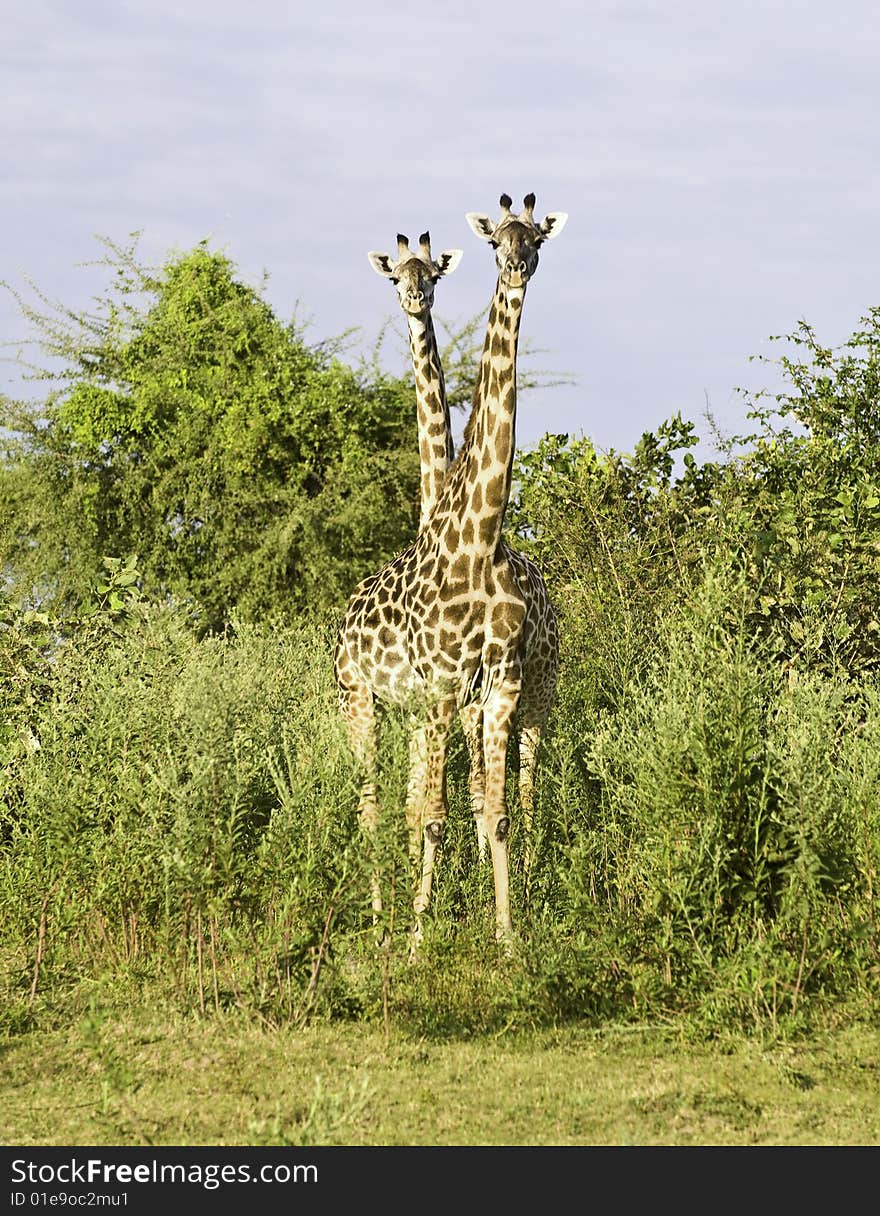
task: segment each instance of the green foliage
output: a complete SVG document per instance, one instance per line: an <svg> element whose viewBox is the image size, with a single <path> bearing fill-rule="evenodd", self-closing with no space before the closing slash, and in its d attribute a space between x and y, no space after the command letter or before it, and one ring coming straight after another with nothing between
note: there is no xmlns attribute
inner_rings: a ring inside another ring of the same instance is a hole
<svg viewBox="0 0 880 1216"><path fill-rule="evenodd" d="M248 628L199 640L178 613L133 601L115 608L111 586L108 606L90 615L74 636L54 648L48 666L37 665L30 683L37 696L22 695L18 729L6 751L0 807L0 834L4 842L0 900L6 940L28 944L36 916L48 927L48 947L39 965L41 984L99 964L149 971L160 963L179 985L179 996L202 1004L234 1001L259 1009L272 993L279 1018L295 1016L328 915L358 925L365 882L353 836L353 778L329 685L329 668L313 665L315 650L326 652L327 638L306 625L274 637ZM229 954L249 959L244 975L225 966Z"/></svg>
<svg viewBox="0 0 880 1216"><path fill-rule="evenodd" d="M22 305L44 352L60 363L60 370L36 374L54 385L47 402L35 408L7 404L4 424L17 432L0 479L0 518L4 520L5 560L19 587L32 589L42 602L77 607L87 600L105 554L137 553L144 594L191 603L209 626L220 626L235 611L243 619L259 619L307 606L319 612L341 605L355 582L408 540L414 525L418 483L414 412L404 382L373 371L369 379L341 363L331 346L309 346L294 325L282 325L258 291L240 282L229 259L201 244L154 272L140 265L133 250L106 241L112 285L91 314Z"/></svg>
<svg viewBox="0 0 880 1216"><path fill-rule="evenodd" d="M751 526L749 561L760 593L753 624L766 635L778 637L781 650L802 667L822 656L825 663L842 662L851 673L875 669L880 658L880 503L880 309L873 309L839 353L822 347L811 328L803 323L787 339L794 351L779 358L777 366L790 387L766 407L760 394L750 415L762 425L750 451L733 465L729 523L742 531L746 519Z"/></svg>
<svg viewBox="0 0 880 1216"><path fill-rule="evenodd" d="M7 404L8 448L0 473L6 591L0 610L0 909L7 1032L66 1017L70 997L87 1009L95 977L151 989L188 1012L237 1007L264 1026L297 1025L316 1016L395 1022L417 1036L451 1036L578 1021L672 1022L692 1033L720 1035L733 1026L790 1036L821 1017L873 1010L880 985L877 878L880 861L880 567L878 309L840 351L830 351L802 324L775 365L786 391L748 399L754 433L721 442L714 459L697 460L695 426L678 415L645 434L631 454L599 453L589 439L548 435L519 461L507 532L542 565L560 614L563 660L557 706L543 744L530 873L523 873L523 825L513 813L512 894L519 939L509 954L494 950L491 871L477 864L462 737L451 740L451 811L422 954L409 961L412 880L403 824L406 731L393 713L383 733L380 830L369 844L357 828L357 775L336 710L326 613L414 531L417 478L411 386L371 365L356 372L276 319L258 292L239 283L228 260L202 246L148 273L129 250L109 246L115 285L91 314L30 310L46 353L59 362L41 410ZM449 380L454 404L469 394L474 323L453 335ZM382 927L371 923L368 872L378 859L388 909ZM121 1093L127 1081L102 1055L102 1066Z"/></svg>
<svg viewBox="0 0 880 1216"><path fill-rule="evenodd" d="M20 654L0 795L0 889L7 1030L63 1018L72 994L89 992L89 976L156 991L183 1009L202 1011L234 1006L266 1025L298 1024L312 1016L393 1021L416 1034L444 1037L560 1023L682 1018L710 1033L748 1024L790 1034L836 1001L873 1000L880 980L874 927L880 842L880 690L866 681L857 701L844 681L821 676L791 682L760 641L722 615L742 591L710 576L686 609L657 635L653 659L637 672L615 705L571 712L584 672L568 667L542 773L531 873L523 875L521 826L513 835L513 897L520 942L509 956L492 948L492 872L476 862L463 744L455 739L450 777L452 810L426 942L415 966L407 960L412 886L403 823L405 733L393 729L383 752L381 860L392 940L378 949L369 909L371 851L357 827L357 779L334 704L328 631L303 623L273 630L245 625L199 638L179 610L147 604L128 580L136 569L120 561L102 582L104 600L61 640L55 623L24 614L3 634L8 662Z"/></svg>
<svg viewBox="0 0 880 1216"><path fill-rule="evenodd" d="M614 655L605 674L615 688L625 684L631 664L648 653L642 643L702 578L708 561L722 571L741 570L746 579L745 629L764 638L778 660L805 672L819 664L829 673L841 665L853 676L874 669L880 657L880 427L880 310L874 309L838 354L822 347L806 324L787 337L797 355L783 355L775 365L789 387L770 400L762 393L749 400L749 416L760 425L755 433L724 441L720 460L697 461L690 450L696 442L693 425L677 416L642 438L632 455L598 455L589 440L549 435L518 461L519 489L511 505L510 522L555 584L575 650L583 654L587 639L614 637Z"/></svg>

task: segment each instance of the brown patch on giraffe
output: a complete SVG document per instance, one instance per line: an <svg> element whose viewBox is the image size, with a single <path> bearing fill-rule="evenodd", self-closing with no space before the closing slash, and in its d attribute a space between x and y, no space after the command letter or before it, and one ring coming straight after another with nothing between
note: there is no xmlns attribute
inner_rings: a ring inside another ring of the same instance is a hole
<svg viewBox="0 0 880 1216"><path fill-rule="evenodd" d="M465 600L458 603L448 605L443 612L444 621L453 626L462 626L467 619L470 613L471 606L469 601Z"/></svg>
<svg viewBox="0 0 880 1216"><path fill-rule="evenodd" d="M452 563L449 569L448 578L449 583L457 582L460 583L469 581L471 569L471 564L469 555L465 553L458 556Z"/></svg>
<svg viewBox="0 0 880 1216"><path fill-rule="evenodd" d="M520 594L520 589L512 569L507 564L499 564L495 569L495 576L497 579L499 587L507 596L516 596Z"/></svg>
<svg viewBox="0 0 880 1216"><path fill-rule="evenodd" d="M471 546L474 541L474 522L467 518L461 529L461 543L466 546Z"/></svg>
<svg viewBox="0 0 880 1216"><path fill-rule="evenodd" d="M505 639L511 636L517 626L521 622L522 614L513 603L504 601L495 605L492 612L491 625L493 633L501 639Z"/></svg>
<svg viewBox="0 0 880 1216"><path fill-rule="evenodd" d="M500 508L504 504L506 487L505 482L506 480L503 474L498 474L488 481L485 487L485 498L487 506L494 509Z"/></svg>

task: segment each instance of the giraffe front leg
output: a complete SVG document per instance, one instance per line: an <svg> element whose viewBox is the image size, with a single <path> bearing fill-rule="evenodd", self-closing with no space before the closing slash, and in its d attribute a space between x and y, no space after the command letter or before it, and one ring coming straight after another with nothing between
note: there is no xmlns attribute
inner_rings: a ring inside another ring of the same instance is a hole
<svg viewBox="0 0 880 1216"><path fill-rule="evenodd" d="M520 685L505 684L492 690L484 706L483 717L483 742L486 772L485 801L485 818L492 860L495 892L496 922L496 939L503 941L512 937L509 889L509 839L510 823L506 798L506 764L507 748L520 694Z"/></svg>
<svg viewBox="0 0 880 1216"><path fill-rule="evenodd" d="M469 757L469 790L471 810L474 816L476 832L478 858L481 862L487 860L489 853L489 843L484 814L485 788L485 770L483 750L483 716L481 704L472 703L461 708L460 716Z"/></svg>
<svg viewBox="0 0 880 1216"><path fill-rule="evenodd" d="M367 685L361 683L340 690L340 707L346 725L350 746L361 771L361 782L358 806L358 815L363 835L374 848L379 813L377 787L375 724L375 710L373 694ZM382 914L382 902L378 869L374 863L371 875L371 899L374 924Z"/></svg>
<svg viewBox="0 0 880 1216"><path fill-rule="evenodd" d="M455 699L446 698L433 704L428 710L424 727L425 780L420 819L422 830L422 865L418 893L414 901L415 922L413 932L413 943L416 947L423 937L422 918L429 907L437 853L444 834L448 808L446 777L446 759L449 731L455 710Z"/></svg>
<svg viewBox="0 0 880 1216"><path fill-rule="evenodd" d="M426 725L416 714L410 718L409 765L406 804L406 818L409 850L414 872L417 872L422 854L421 830L422 826L422 809L425 803L427 776L427 754Z"/></svg>

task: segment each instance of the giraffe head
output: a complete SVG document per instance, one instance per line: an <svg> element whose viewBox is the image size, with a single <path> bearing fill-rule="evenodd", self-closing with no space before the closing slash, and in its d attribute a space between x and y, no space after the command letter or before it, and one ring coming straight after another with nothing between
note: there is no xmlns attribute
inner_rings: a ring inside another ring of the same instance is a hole
<svg viewBox="0 0 880 1216"><path fill-rule="evenodd" d="M396 263L388 254L370 251L367 255L371 265L378 274L391 280L396 287L401 307L405 313L418 317L429 312L433 305L434 288L437 281L455 270L462 256L462 250L456 249L445 251L434 260L431 255L429 232L420 235L418 252L410 252L408 236L397 234L398 252Z"/></svg>
<svg viewBox="0 0 880 1216"><path fill-rule="evenodd" d="M502 282L512 288L523 288L537 269L538 251L543 242L556 236L562 229L568 217L566 212L549 212L539 224L534 218L535 194L525 195L523 211L517 216L511 212L512 200L506 193L500 197L501 219L495 224L487 214L467 213L466 217L475 234L482 239L488 240L496 252L496 260Z"/></svg>

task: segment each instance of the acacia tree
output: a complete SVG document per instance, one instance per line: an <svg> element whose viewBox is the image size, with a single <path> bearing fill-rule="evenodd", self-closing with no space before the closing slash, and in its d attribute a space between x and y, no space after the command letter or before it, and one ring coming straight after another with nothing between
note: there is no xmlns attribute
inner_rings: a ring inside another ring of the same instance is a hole
<svg viewBox="0 0 880 1216"><path fill-rule="evenodd" d="M74 608L88 598L107 556L136 555L145 594L190 603L204 624L219 627L233 611L250 619L307 608L321 612L343 603L354 582L411 538L416 529L418 480L414 414L405 380L385 374L374 364L357 372L339 359L339 344L308 345L295 323L282 324L259 291L241 282L230 259L201 243L154 271L140 264L135 246L104 241L110 286L91 311L75 313L38 296L37 306L16 295L52 370L31 368L31 378L48 385L48 395L36 404L4 401L5 450L0 473L0 503L6 572L20 591L59 608Z"/></svg>

